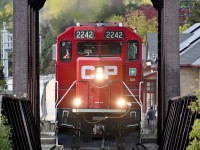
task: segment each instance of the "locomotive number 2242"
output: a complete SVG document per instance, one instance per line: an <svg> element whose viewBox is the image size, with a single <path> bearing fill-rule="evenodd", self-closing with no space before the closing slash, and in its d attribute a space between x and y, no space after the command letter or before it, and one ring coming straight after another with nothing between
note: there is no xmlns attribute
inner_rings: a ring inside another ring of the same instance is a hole
<svg viewBox="0 0 200 150"><path fill-rule="evenodd" d="M93 39L94 37L94 32L90 30L79 30L75 32L75 38L80 39Z"/></svg>
<svg viewBox="0 0 200 150"><path fill-rule="evenodd" d="M124 37L124 33L121 31L106 31L105 34L105 38L110 39L116 39L114 38L119 39L125 38Z"/></svg>

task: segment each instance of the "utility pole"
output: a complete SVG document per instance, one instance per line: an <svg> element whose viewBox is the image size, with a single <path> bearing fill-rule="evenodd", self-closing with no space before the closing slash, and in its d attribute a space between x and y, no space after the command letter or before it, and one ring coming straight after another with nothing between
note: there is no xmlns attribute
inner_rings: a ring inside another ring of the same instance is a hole
<svg viewBox="0 0 200 150"><path fill-rule="evenodd" d="M8 32L6 24L6 22L3 22L3 28L1 36L1 62L4 68L3 67L3 71L6 79L7 77L8 79L8 74L9 76L8 71L9 73L8 68L8 53L11 52L12 52L13 48L13 36L12 34Z"/></svg>

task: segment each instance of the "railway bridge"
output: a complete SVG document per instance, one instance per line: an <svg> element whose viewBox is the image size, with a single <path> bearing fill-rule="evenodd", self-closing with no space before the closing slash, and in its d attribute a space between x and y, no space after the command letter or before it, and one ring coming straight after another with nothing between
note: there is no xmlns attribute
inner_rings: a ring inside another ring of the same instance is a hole
<svg viewBox="0 0 200 150"><path fill-rule="evenodd" d="M40 135L39 130L40 126L39 107L39 38L39 11L44 5L46 0L13 0L13 8L14 12L13 17L13 25L14 29L13 36L13 53L14 57L13 72L13 90L17 98L25 97L18 105L20 111L28 105L25 101L30 99L31 110L33 114L33 118L32 123L34 122L36 127L34 131L34 135ZM159 73L158 80L158 90L159 88L158 95L158 142L157 140L158 145L162 145L163 143L162 139L165 139L162 134L165 127L168 109L169 109L169 102L172 98L180 95L180 79L179 56L179 52L176 50L179 49L178 15L179 0L151 0L154 6L158 11L158 75ZM28 136L27 126L25 131L28 137L28 141L30 149L34 149L31 144L33 139ZM40 144L40 141L35 140L37 144ZM177 104L177 108L182 106ZM165 150L165 147L160 148ZM26 118L23 115L22 118ZM24 123L26 121L23 119Z"/></svg>

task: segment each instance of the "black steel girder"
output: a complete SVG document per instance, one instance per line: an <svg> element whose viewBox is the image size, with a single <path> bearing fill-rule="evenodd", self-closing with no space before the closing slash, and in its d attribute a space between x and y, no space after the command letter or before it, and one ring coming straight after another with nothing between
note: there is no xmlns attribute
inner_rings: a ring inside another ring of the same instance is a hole
<svg viewBox="0 0 200 150"><path fill-rule="evenodd" d="M162 132L164 128L165 124L165 121L167 113L169 100L173 97L179 96L180 94L180 66L179 59L180 61L179 48L179 32L178 28L179 22L178 16L179 6L179 0L151 0L154 6L158 11L158 144L160 144L162 140Z"/></svg>
<svg viewBox="0 0 200 150"><path fill-rule="evenodd" d="M31 101L33 113L38 130L40 125L40 106L39 101L40 103L39 94L39 10L44 4L46 0L13 0L13 93L18 97L25 97Z"/></svg>
<svg viewBox="0 0 200 150"><path fill-rule="evenodd" d="M161 10L163 7L163 0L151 0L153 5L157 10Z"/></svg>

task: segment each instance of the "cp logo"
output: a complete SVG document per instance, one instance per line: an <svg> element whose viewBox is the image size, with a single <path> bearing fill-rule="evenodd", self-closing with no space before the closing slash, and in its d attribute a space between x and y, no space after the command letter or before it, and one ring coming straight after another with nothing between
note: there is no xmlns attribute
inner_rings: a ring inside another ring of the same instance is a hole
<svg viewBox="0 0 200 150"><path fill-rule="evenodd" d="M94 79L95 77L95 66L82 66L81 71L81 78L84 79ZM104 79L108 79L109 76L113 75L117 75L118 71L118 70L117 66L104 66L104 73L103 71L104 75ZM86 72L90 72L89 74Z"/></svg>

